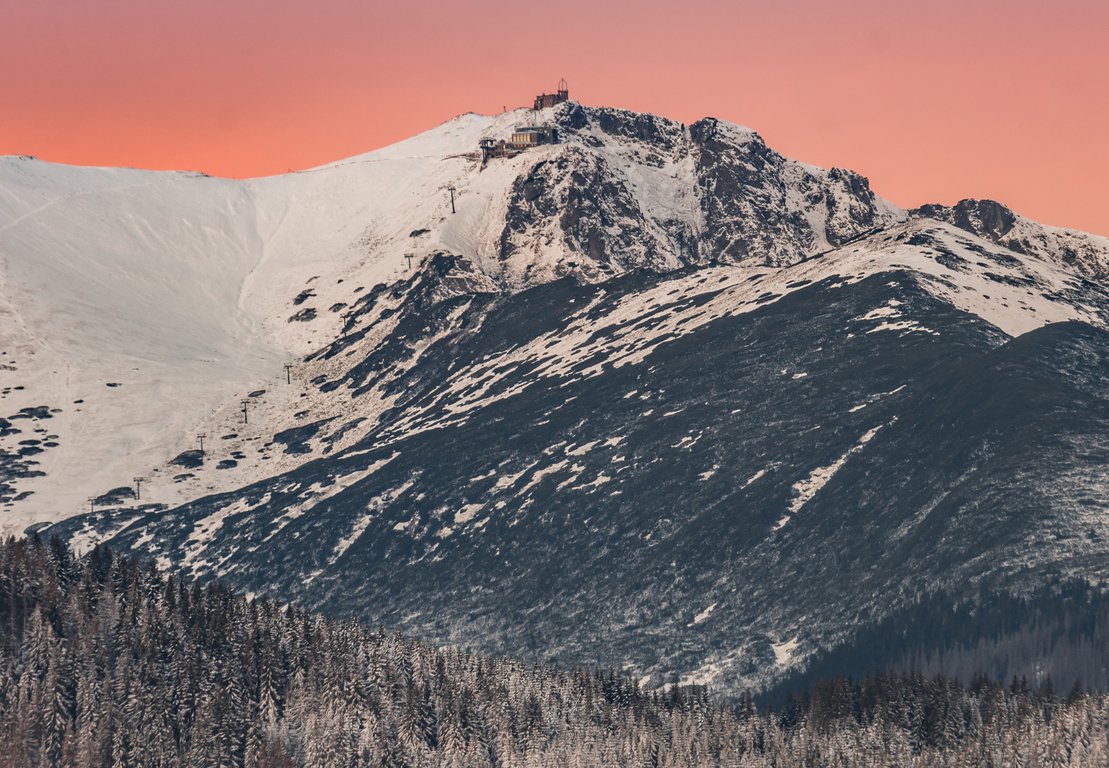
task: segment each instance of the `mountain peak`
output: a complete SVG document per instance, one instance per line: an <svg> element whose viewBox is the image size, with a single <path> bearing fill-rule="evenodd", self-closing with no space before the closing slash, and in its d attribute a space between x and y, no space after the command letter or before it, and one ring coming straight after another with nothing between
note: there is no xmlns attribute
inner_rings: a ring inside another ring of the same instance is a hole
<svg viewBox="0 0 1109 768"><path fill-rule="evenodd" d="M1017 253L1036 257L1065 265L1088 277L1104 280L1109 274L1109 239L1080 231L1042 225L1024 218L1002 203L988 199L983 200L967 198L951 206L939 204L927 204L912 210L912 215L946 222Z"/></svg>
<svg viewBox="0 0 1109 768"><path fill-rule="evenodd" d="M953 206L947 206L936 204L927 204L913 210L914 215L946 221L965 230L998 242L1010 232L1017 221L1017 215L1008 207L996 201L987 199L981 200L968 198L961 200Z"/></svg>

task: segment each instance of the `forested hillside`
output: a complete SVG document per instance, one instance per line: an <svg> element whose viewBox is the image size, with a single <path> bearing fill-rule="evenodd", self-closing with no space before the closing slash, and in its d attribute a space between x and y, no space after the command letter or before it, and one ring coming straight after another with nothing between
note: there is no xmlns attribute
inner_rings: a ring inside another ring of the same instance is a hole
<svg viewBox="0 0 1109 768"><path fill-rule="evenodd" d="M233 593L216 584L184 583L101 549L78 561L60 542L19 539L0 546L0 764L8 766L248 766L252 768L363 766L960 766L972 765L1097 766L1109 761L1109 697L1072 691L1065 699L1018 681L1005 688L982 678L966 689L953 680L910 675L824 681L776 711L758 713L748 695L736 702L720 701L699 687L647 692L615 673L540 667L453 650L438 650L404 637Z"/></svg>

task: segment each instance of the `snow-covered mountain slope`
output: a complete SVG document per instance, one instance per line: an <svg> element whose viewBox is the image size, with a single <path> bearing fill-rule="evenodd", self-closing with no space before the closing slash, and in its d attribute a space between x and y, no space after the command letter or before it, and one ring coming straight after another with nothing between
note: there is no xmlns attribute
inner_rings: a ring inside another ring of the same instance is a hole
<svg viewBox="0 0 1109 768"><path fill-rule="evenodd" d="M165 462L165 450L232 396L279 371L287 352L261 330L267 313L242 301L242 287L254 268L262 239L250 193L239 184L191 175L60 167L27 160L2 161L0 192L0 359L4 359L0 403L17 431L1 439L8 468L21 453L29 471L46 473L44 478L6 478L3 530L10 534L35 519L62 516L88 507L86 498ZM15 418L24 408L41 415L21 421Z"/></svg>
<svg viewBox="0 0 1109 768"><path fill-rule="evenodd" d="M0 362L0 524L13 531L40 520L84 545L104 539L199 576L220 575L242 585L487 649L624 665L646 674L740 686L772 680L867 619L908 599L915 589L1013 575L1012 584L1033 583L1045 572L1101 573L1105 431L1097 372L1105 368L1109 293L1099 277L1109 251L1102 240L1019 221L998 227L988 211L901 210L877 198L857 173L814 168L780 156L751 130L709 119L688 126L653 116L568 103L539 114L465 115L396 146L309 171L246 181L124 170L67 168L14 157L0 160ZM538 120L559 127L561 142L481 163L477 143ZM141 474L142 499L128 487Z"/></svg>
<svg viewBox="0 0 1109 768"><path fill-rule="evenodd" d="M1069 229L1045 226L1021 216L996 201L965 199L953 206L927 205L911 211L914 215L948 222L1017 253L1031 255L1069 267L1084 275L1104 281L1109 274L1109 238Z"/></svg>
<svg viewBox="0 0 1109 768"><path fill-rule="evenodd" d="M308 411L323 418L367 418L382 406L313 397L313 389L281 387L286 362L295 363L344 332L344 313L375 285L394 283L436 251L466 255L490 281L486 287L519 289L572 273L595 280L633 268L667 270L702 261L756 258L777 263L799 257L901 213L875 199L858 176L806 167L775 155L751 131L710 121L690 129L656 117L568 104L539 116L562 127L565 142L482 165L474 158L479 138L504 138L535 114L524 110L493 117L465 115L393 147L309 171L237 183L196 174L64 167L24 158L0 159L0 309L12 319L0 328L0 348L7 359L0 373L5 417L41 414L30 430L4 430L4 531L75 513L106 493L123 498L134 476L146 476L147 497L168 505L287 468L300 460L267 455L253 443L299 424L294 415ZM165 462L199 447L198 434L223 443L234 457L220 474L201 482ZM447 185L456 187L458 213L450 215ZM302 382L334 371L297 370ZM241 402L250 400L244 425Z"/></svg>
<svg viewBox="0 0 1109 768"><path fill-rule="evenodd" d="M286 362L294 363L341 333L343 308L354 303L368 286L398 280L408 270L407 251L424 259L450 207L442 187L473 172L473 162L455 155L490 130L510 130L512 122L469 115L383 151L313 171L237 183L196 174L64 167L24 158L0 159L0 311L8 320L0 325L0 399L6 416L41 414L31 429L6 428L1 440L4 513L0 528L11 533L36 520L55 519L88 507L87 499L131 484L133 476L146 475L148 496L168 504L254 477L231 469L201 485L180 480L165 461L198 446L199 433L213 440L238 432L225 445L244 452L258 435L242 427L241 400L258 391L247 411L275 426L303 409L299 390L283 389ZM442 232L447 241L480 241L460 218ZM484 174L487 195L503 194L508 166Z"/></svg>

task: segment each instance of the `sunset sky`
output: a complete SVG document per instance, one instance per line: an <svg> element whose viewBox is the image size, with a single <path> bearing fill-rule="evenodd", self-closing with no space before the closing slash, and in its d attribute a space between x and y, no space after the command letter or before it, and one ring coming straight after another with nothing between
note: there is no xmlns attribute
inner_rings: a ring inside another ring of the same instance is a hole
<svg viewBox="0 0 1109 768"><path fill-rule="evenodd" d="M903 206L971 197L993 197L1040 221L1109 234L1109 3L1102 0L932 0L928 2L687 0L683 2L571 0L536 5L538 12L520 13L529 4L504 2L216 0L0 0L4 31L0 53L0 154L28 154L64 163L200 170L226 176L264 175L316 165L390 144L465 111L492 112L523 105L565 76L577 101L653 112L689 122L710 115L752 126L783 154L818 165L848 167L866 174L877 192Z"/></svg>

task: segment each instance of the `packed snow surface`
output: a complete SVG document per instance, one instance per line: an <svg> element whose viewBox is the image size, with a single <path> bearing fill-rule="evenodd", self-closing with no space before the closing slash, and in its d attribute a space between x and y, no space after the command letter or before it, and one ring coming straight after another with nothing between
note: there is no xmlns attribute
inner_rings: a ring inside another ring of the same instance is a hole
<svg viewBox="0 0 1109 768"><path fill-rule="evenodd" d="M299 406L300 385L286 386L284 363L294 362L340 334L342 315L328 308L352 302L377 283L394 281L408 273L407 252L422 258L436 248L478 252L495 223L487 219L517 171L518 160L479 171L467 156L482 136L506 133L522 116L512 113L495 117L463 115L434 130L379 151L309 171L239 182L197 174L64 166L21 157L0 157L0 351L0 417L42 405L56 411L44 426L57 445L36 458L46 476L22 480L18 489L32 494L3 510L0 533L14 533L34 522L64 517L89 508L89 497L148 474L142 492L165 504L253 479L230 467L219 485L173 482L167 469L152 470L182 452L198 448L199 433L211 442L233 432L252 437L249 411L243 425L240 401L249 391L268 390L255 420L272 434ZM461 215L451 219L446 185L455 184ZM319 316L308 323L288 319L309 305ZM294 304L303 290L312 294Z"/></svg>

